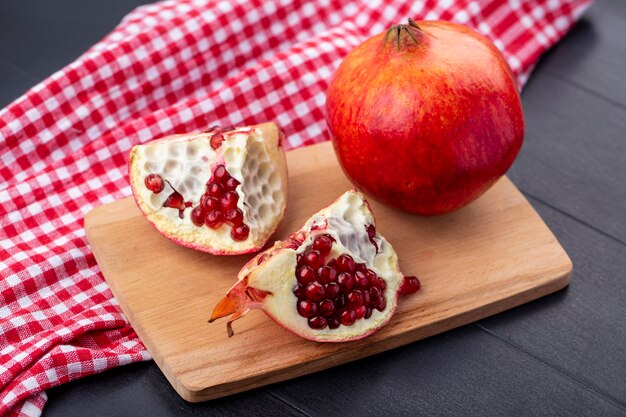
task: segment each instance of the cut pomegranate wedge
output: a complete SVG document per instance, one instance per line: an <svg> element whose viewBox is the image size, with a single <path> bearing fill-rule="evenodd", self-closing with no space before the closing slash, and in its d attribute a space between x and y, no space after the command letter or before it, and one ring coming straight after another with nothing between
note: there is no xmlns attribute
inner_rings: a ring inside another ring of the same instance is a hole
<svg viewBox="0 0 626 417"><path fill-rule="evenodd" d="M169 136L133 147L130 156L130 181L135 200L148 221L163 235L181 245L218 255L231 255L255 252L263 247L284 216L287 198L287 172L285 156L282 146L282 134L274 122L254 126L232 129L213 128L206 132Z"/></svg>
<svg viewBox="0 0 626 417"><path fill-rule="evenodd" d="M311 217L302 228L284 241L276 242L274 246L259 254L244 266L239 275L239 280L214 309L210 321L232 314L227 326L229 336L233 336L232 323L252 309L260 309L286 329L307 339L325 342L353 341L368 336L388 322L396 308L398 295L410 294L419 290L420 284L416 277L404 277L399 269L397 256L392 247L376 230L374 219L369 206L362 194L356 191L348 191L332 204Z"/></svg>

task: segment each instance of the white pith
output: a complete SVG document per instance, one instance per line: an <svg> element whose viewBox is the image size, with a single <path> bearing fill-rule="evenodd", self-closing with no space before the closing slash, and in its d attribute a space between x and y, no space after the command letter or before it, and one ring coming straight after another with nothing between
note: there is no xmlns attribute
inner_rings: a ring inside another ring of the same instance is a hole
<svg viewBox="0 0 626 417"><path fill-rule="evenodd" d="M336 202L312 216L300 231L306 232L306 239L297 250L286 248L279 249L268 260L257 267L253 263L242 270L240 277L248 275L248 286L272 293L263 300L262 308L270 315L278 319L282 325L298 334L311 339L323 341L336 341L356 338L382 326L389 318L397 303L396 294L403 278L398 266L397 256L391 245L378 232L374 238L379 248L378 254L370 241L365 227L374 223L374 218L362 195L354 190L343 194ZM350 254L357 263L364 263L386 282L387 286L384 293L387 304L383 312L374 309L370 319L359 319L351 326L341 326L336 329L328 329L316 330L309 327L306 319L298 314L296 309L297 297L292 293L297 283L295 272L297 254L304 252L318 234L330 234L335 240L331 252L326 258L326 262L344 253ZM326 229L311 230L312 225L328 225Z"/></svg>
<svg viewBox="0 0 626 417"><path fill-rule="evenodd" d="M257 249L265 243L283 217L286 204L287 178L285 157L280 145L278 128L272 123L265 124L222 133L224 137L221 147L214 151L210 144L211 133L198 133L172 136L135 146L131 152L130 177L134 195L139 207L153 225L165 235L185 245L215 253L240 253ZM214 230L206 226L198 227L191 222L191 211L197 206L215 167L220 164L224 165L229 174L240 183L236 188L239 198L237 205L244 215L244 223L251 229L248 238L240 243L230 238L231 226L226 223ZM185 210L181 220L177 209L163 207L163 203L173 191L168 182L187 200L194 204ZM153 173L160 175L166 182L163 192L155 194L144 185L145 176Z"/></svg>

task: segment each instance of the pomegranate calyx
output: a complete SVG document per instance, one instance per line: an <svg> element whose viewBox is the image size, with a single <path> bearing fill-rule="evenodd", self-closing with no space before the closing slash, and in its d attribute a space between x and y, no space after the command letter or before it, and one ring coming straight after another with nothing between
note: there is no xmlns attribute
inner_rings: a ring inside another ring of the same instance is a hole
<svg viewBox="0 0 626 417"><path fill-rule="evenodd" d="M227 323L227 331L229 338L235 334L232 328L232 322L244 316L251 310L260 307L260 303L271 293L247 286L247 278L240 281L229 290L225 297L220 300L214 309L208 322L211 323L216 320L230 315L231 316Z"/></svg>
<svg viewBox="0 0 626 417"><path fill-rule="evenodd" d="M422 30L416 23L412 18L408 18L408 24L402 24L392 25L388 30L385 35L383 39L383 44L386 45L389 37L395 34L396 46L399 51L400 49L402 37L402 33L406 32L415 45L419 45L418 37L420 37L422 33ZM417 30L417 36L412 30Z"/></svg>

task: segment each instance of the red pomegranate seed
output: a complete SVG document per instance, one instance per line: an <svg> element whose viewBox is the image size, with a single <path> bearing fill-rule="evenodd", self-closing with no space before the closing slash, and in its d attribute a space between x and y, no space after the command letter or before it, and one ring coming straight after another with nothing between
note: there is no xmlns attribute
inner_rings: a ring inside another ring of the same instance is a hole
<svg viewBox="0 0 626 417"><path fill-rule="evenodd" d="M229 222L234 226L242 224L244 219L243 216L243 212L238 208L227 210L224 216L225 221Z"/></svg>
<svg viewBox="0 0 626 417"><path fill-rule="evenodd" d="M173 208L179 210L179 216L182 220L184 217L184 210L193 204L190 202L185 202L183 196L175 190L167 197L167 198L163 204L163 207Z"/></svg>
<svg viewBox="0 0 626 417"><path fill-rule="evenodd" d="M367 270L367 268L365 264L363 263L357 263L356 266L356 271L359 271L365 274L366 274Z"/></svg>
<svg viewBox="0 0 626 417"><path fill-rule="evenodd" d="M342 272L347 272L351 273L351 274L355 272L356 266L354 259L349 255L345 254L341 254L337 259L337 269Z"/></svg>
<svg viewBox="0 0 626 417"><path fill-rule="evenodd" d="M309 318L308 321L308 325L313 329L321 330L327 327L327 321L325 318L321 317L317 317Z"/></svg>
<svg viewBox="0 0 626 417"><path fill-rule="evenodd" d="M199 205L192 210L191 215L191 219L194 225L200 227L204 225L206 214L202 207Z"/></svg>
<svg viewBox="0 0 626 417"><path fill-rule="evenodd" d="M366 311L364 317L365 319L369 319L371 316L373 311L371 307L366 307Z"/></svg>
<svg viewBox="0 0 626 417"><path fill-rule="evenodd" d="M201 206L202 206L205 211L217 210L220 206L219 201L216 197L211 197L206 194L204 195L203 195L200 201Z"/></svg>
<svg viewBox="0 0 626 417"><path fill-rule="evenodd" d="M316 270L323 264L323 259L319 251L315 250L310 250L304 254L304 256L303 260L305 264Z"/></svg>
<svg viewBox="0 0 626 417"><path fill-rule="evenodd" d="M299 283L303 285L305 285L313 281L317 280L317 277L313 269L307 266L304 266L297 270L296 277Z"/></svg>
<svg viewBox="0 0 626 417"><path fill-rule="evenodd" d="M338 275L337 281L342 290L346 292L350 291L353 288L354 284L354 279L352 275L346 272L343 272Z"/></svg>
<svg viewBox="0 0 626 417"><path fill-rule="evenodd" d="M336 282L332 282L326 285L325 293L327 298L329 298L334 299L340 294L341 290L339 286Z"/></svg>
<svg viewBox="0 0 626 417"><path fill-rule="evenodd" d="M355 309L355 314L357 319L360 319L364 317L366 313L367 309L365 306L359 306L359 307Z"/></svg>
<svg viewBox="0 0 626 417"><path fill-rule="evenodd" d="M368 235L368 237L371 243L375 248L376 249L376 253L378 253L379 249L377 244L374 238L376 234L376 230L374 225L370 225L365 227Z"/></svg>
<svg viewBox="0 0 626 417"><path fill-rule="evenodd" d="M341 313L340 317L340 321L342 325L348 326L353 325L356 320L356 316L355 311L351 310L346 310Z"/></svg>
<svg viewBox="0 0 626 417"><path fill-rule="evenodd" d="M294 294L298 299L299 300L301 300L305 299L305 289L303 285L299 284L297 284L296 287L293 292Z"/></svg>
<svg viewBox="0 0 626 417"><path fill-rule="evenodd" d="M207 190L206 192L209 196L219 198L223 195L223 188L221 184L210 182L207 186Z"/></svg>
<svg viewBox="0 0 626 417"><path fill-rule="evenodd" d="M309 300L303 300L298 302L297 308L300 315L306 318L310 318L317 315L318 307L316 303Z"/></svg>
<svg viewBox="0 0 626 417"><path fill-rule="evenodd" d="M363 303L363 296L361 291L357 289L349 293L347 299L348 297L348 303L350 307L355 308L361 306Z"/></svg>
<svg viewBox="0 0 626 417"><path fill-rule="evenodd" d="M337 277L337 275L336 271L327 266L323 266L319 268L317 272L319 277L320 282L325 284L336 281Z"/></svg>
<svg viewBox="0 0 626 417"><path fill-rule="evenodd" d="M335 312L335 305L333 301L329 299L324 299L326 300L321 301L319 305L319 313L323 316L327 317L332 316Z"/></svg>
<svg viewBox="0 0 626 417"><path fill-rule="evenodd" d="M221 165L217 166L213 173L212 180L210 181L214 182L222 184L229 176L224 166L225 165Z"/></svg>
<svg viewBox="0 0 626 417"><path fill-rule="evenodd" d="M222 143L224 138L222 134L220 133L215 133L210 139L210 145L212 149L216 150L220 147Z"/></svg>
<svg viewBox="0 0 626 417"><path fill-rule="evenodd" d="M220 201L221 207L222 205L223 210L227 210L236 208L239 197L237 193L233 191L228 191L230 192L226 192L221 198Z"/></svg>
<svg viewBox="0 0 626 417"><path fill-rule="evenodd" d="M156 194L160 193L164 188L164 182L161 176L157 174L150 174L145 177L145 178L144 182L146 187L151 191Z"/></svg>
<svg viewBox="0 0 626 417"><path fill-rule="evenodd" d="M382 294L381 290L377 287L371 287L369 290L370 299L371 301L370 302L375 305L381 299L382 295Z"/></svg>
<svg viewBox="0 0 626 417"><path fill-rule="evenodd" d="M386 307L386 300L383 298L381 298L375 306L375 307L377 310L382 312Z"/></svg>
<svg viewBox="0 0 626 417"><path fill-rule="evenodd" d="M336 269L336 264L337 266L336 259L332 258L334 259L331 259L327 264L327 266L333 269Z"/></svg>
<svg viewBox="0 0 626 417"><path fill-rule="evenodd" d="M365 289L369 287L369 281L367 277L363 272L359 271L357 271L354 276L355 280L355 287L361 289Z"/></svg>
<svg viewBox="0 0 626 417"><path fill-rule="evenodd" d="M370 294L368 290L364 290L362 291L363 301L363 305L367 306L368 305L370 304Z"/></svg>
<svg viewBox="0 0 626 417"><path fill-rule="evenodd" d="M325 295L325 289L323 285L318 282L311 282L306 286L305 293L306 297L311 300L315 301L319 301L323 299Z"/></svg>
<svg viewBox="0 0 626 417"><path fill-rule="evenodd" d="M329 318L331 319L327 320L329 328L332 329L337 329L340 325L341 324L337 318Z"/></svg>
<svg viewBox="0 0 626 417"><path fill-rule="evenodd" d="M244 224L243 224L235 226L231 230L231 238L236 241L243 241L247 239L250 231L248 226Z"/></svg>
<svg viewBox="0 0 626 417"><path fill-rule="evenodd" d="M346 305L346 298L344 294L341 294L334 300L336 309L339 310L345 307Z"/></svg>
<svg viewBox="0 0 626 417"><path fill-rule="evenodd" d="M386 288L386 283L383 279L379 277L376 282L376 286L382 290L380 291L384 291Z"/></svg>
<svg viewBox="0 0 626 417"><path fill-rule="evenodd" d="M421 288L421 284L418 278L414 276L405 276L401 285L398 291L400 295L404 295L411 294L417 292Z"/></svg>
<svg viewBox="0 0 626 417"><path fill-rule="evenodd" d="M239 185L239 180L238 182L235 178L229 177L224 183L224 189L227 191L235 191L237 186Z"/></svg>
<svg viewBox="0 0 626 417"><path fill-rule="evenodd" d="M208 213L205 218L205 224L209 227L213 229L217 229L222 223L223 221L223 217L221 212L217 210L213 210L209 212Z"/></svg>
<svg viewBox="0 0 626 417"><path fill-rule="evenodd" d="M334 239L330 235L324 234L316 237L312 245L313 249L319 251L322 256L326 256L330 253Z"/></svg>

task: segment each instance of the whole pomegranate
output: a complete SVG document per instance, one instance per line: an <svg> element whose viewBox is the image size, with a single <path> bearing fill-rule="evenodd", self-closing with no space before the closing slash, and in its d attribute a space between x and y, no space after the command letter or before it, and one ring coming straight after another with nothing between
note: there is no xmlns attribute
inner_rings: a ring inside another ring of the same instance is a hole
<svg viewBox="0 0 626 417"><path fill-rule="evenodd" d="M440 21L415 22L409 18L409 23L392 26L388 32L372 37L356 48L344 59L331 80L326 100L327 120L336 153L346 174L357 186L385 204L423 215L437 215L457 210L480 196L504 174L517 156L523 141L524 125L520 96L511 72L500 52L487 38L464 26Z"/></svg>

